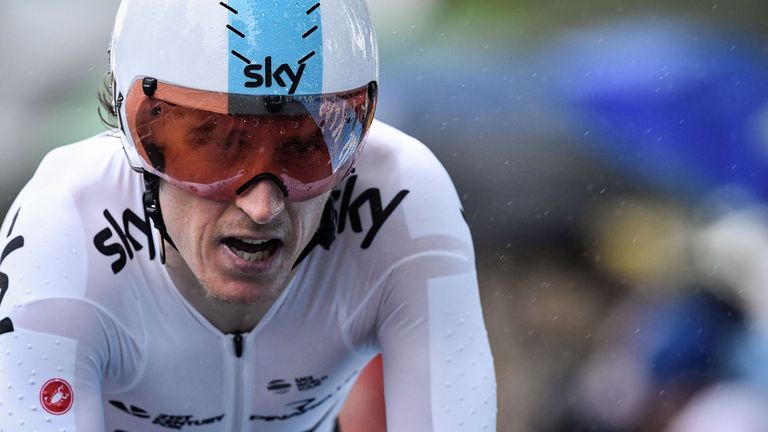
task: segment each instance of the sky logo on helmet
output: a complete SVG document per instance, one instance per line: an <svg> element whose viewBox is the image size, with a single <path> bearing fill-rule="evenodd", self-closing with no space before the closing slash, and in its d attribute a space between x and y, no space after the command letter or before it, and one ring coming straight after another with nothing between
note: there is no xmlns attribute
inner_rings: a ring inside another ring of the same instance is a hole
<svg viewBox="0 0 768 432"><path fill-rule="evenodd" d="M231 0L219 3L228 11L229 22L226 26L229 36L229 92L236 94L267 95L322 94L323 59L322 52L323 41L321 12L321 4L315 0L306 1L302 0L273 3L259 2L251 0Z"/></svg>
<svg viewBox="0 0 768 432"><path fill-rule="evenodd" d="M281 87L289 87L288 94L290 95L294 94L297 88L305 69L306 64L300 62L297 71L294 72L290 64L284 63L273 70L272 60L272 56L267 56L264 61L264 65L258 64L249 64L244 69L244 75L251 80L245 82L245 88L257 88L263 85L267 88L271 87L275 84Z"/></svg>

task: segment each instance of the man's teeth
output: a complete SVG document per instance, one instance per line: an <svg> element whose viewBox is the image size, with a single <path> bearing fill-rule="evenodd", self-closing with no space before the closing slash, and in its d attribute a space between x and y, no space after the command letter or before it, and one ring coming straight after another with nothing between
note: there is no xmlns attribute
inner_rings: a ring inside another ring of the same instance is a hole
<svg viewBox="0 0 768 432"><path fill-rule="evenodd" d="M246 260L251 262L264 260L270 256L270 251L262 251L253 253L249 253L232 248L230 248L236 255L242 259Z"/></svg>
<svg viewBox="0 0 768 432"><path fill-rule="evenodd" d="M262 244L267 243L268 240L258 240L242 238L238 238L238 240L249 244L258 245Z"/></svg>

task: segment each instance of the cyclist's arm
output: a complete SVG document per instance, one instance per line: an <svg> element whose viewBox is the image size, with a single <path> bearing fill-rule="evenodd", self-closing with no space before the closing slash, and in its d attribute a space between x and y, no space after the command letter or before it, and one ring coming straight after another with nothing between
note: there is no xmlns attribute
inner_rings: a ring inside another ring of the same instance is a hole
<svg viewBox="0 0 768 432"><path fill-rule="evenodd" d="M22 306L10 315L15 330L0 335L0 353L4 354L0 366L0 400L6 417L2 424L7 426L7 430L0 426L0 431L57 431L80 432L101 431L104 427L103 411L101 399L101 379L108 355L104 336L109 325L91 305L73 299L54 299L37 301Z"/></svg>
<svg viewBox="0 0 768 432"><path fill-rule="evenodd" d="M0 231L0 367L0 405L3 417L0 426L2 432L45 431L91 432L104 430L100 388L109 356L107 331L112 321L94 304L87 300L87 291L97 285L88 283L93 270L88 263L88 242L84 233L83 222L73 200L63 187L45 175L37 175L27 186L11 209Z"/></svg>
<svg viewBox="0 0 768 432"><path fill-rule="evenodd" d="M378 334L383 356L386 407L388 429L392 431L495 431L496 402L495 391L495 378L489 343L484 325L473 263L458 255L434 252L415 257L399 266L389 279L389 295L383 308L380 327Z"/></svg>

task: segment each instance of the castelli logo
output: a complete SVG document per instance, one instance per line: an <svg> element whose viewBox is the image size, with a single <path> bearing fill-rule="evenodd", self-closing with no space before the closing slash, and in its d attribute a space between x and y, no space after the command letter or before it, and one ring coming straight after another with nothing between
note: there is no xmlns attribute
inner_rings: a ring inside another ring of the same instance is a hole
<svg viewBox="0 0 768 432"><path fill-rule="evenodd" d="M73 404L74 396L72 388L67 381L57 378L47 381L43 386L40 393L40 401L43 408L49 413L55 415L62 415L69 411Z"/></svg>

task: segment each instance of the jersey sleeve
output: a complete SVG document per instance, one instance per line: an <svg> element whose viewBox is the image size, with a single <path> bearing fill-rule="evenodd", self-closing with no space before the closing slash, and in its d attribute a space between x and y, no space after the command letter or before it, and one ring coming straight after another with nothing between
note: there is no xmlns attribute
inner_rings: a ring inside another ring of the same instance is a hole
<svg viewBox="0 0 768 432"><path fill-rule="evenodd" d="M384 318L379 330L379 338L383 354L388 431L422 430L427 431L495 431L496 402L494 369L480 304L475 273L472 264L459 257L448 254L429 253L412 259L398 267L390 279L391 288L383 311Z"/></svg>
<svg viewBox="0 0 768 432"><path fill-rule="evenodd" d="M56 185L42 187L39 178L30 183L10 211L0 233L0 372L0 432L57 431L79 432L104 430L104 423L100 388L108 357L108 334L112 325L106 314L85 298L88 270L82 224L72 199Z"/></svg>
<svg viewBox="0 0 768 432"><path fill-rule="evenodd" d="M382 351L388 431L491 431L496 429L496 384L492 358L480 301L471 235L462 214L460 201L448 174L427 148L413 139L397 156L406 161L399 164L400 178L407 180L398 187L408 189L408 194L402 201L402 213L392 216L394 224L381 233L382 247L400 257L388 256L389 269L383 283L378 311L377 338Z"/></svg>
<svg viewBox="0 0 768 432"><path fill-rule="evenodd" d="M97 431L103 430L104 424L101 391L102 366L106 358L106 351L99 349L105 322L90 304L67 299L55 299L35 302L21 307L11 315L14 331L0 335L0 352L5 354L0 366L0 402L6 415L7 429L0 425L0 431L30 431L64 430L74 432Z"/></svg>

